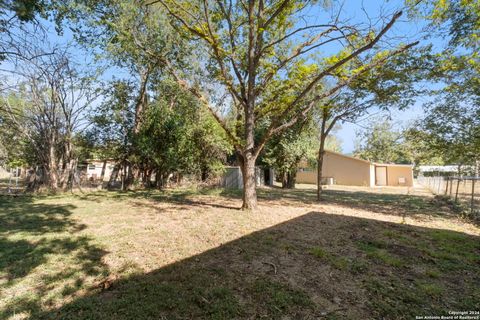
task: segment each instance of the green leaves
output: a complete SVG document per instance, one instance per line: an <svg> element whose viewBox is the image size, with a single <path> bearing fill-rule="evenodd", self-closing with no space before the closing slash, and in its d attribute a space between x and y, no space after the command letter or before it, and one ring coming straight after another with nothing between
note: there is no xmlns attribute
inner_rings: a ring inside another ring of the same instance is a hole
<svg viewBox="0 0 480 320"><path fill-rule="evenodd" d="M429 149L442 156L445 161L449 163L466 164L474 164L479 160L480 144L480 107L478 99L473 99L458 92L450 92L430 104L426 105L426 116L422 119L421 128L427 136L426 142Z"/></svg>
<svg viewBox="0 0 480 320"><path fill-rule="evenodd" d="M301 160L314 161L318 148L318 129L312 117L308 117L305 121L294 126L287 130L281 135L274 137L268 144L263 155L261 160L271 167L275 169L277 173L281 176L288 173L295 175L296 173L297 167Z"/></svg>
<svg viewBox="0 0 480 320"><path fill-rule="evenodd" d="M357 133L358 138L354 152L354 155L363 159L375 162L386 163L411 163L413 160L406 147L402 132L395 130L391 121L378 118L371 121L365 128L365 129Z"/></svg>

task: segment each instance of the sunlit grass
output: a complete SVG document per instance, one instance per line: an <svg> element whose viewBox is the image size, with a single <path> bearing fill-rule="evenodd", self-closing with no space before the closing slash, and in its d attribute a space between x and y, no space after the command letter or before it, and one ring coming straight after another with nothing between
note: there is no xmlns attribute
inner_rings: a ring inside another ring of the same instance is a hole
<svg viewBox="0 0 480 320"><path fill-rule="evenodd" d="M404 195L384 195L335 190L325 193L326 202L315 207L313 190L259 189L261 207L258 212L241 212L240 192L215 189L183 189L159 191L78 193L50 196L0 198L0 319L142 319L181 318L204 319L259 318L310 318L324 314L326 318L404 318L425 313L472 309L480 298L480 290L474 284L480 281L480 243L478 237L458 232L376 221L373 217L387 214L414 217L432 211L432 225L444 223L443 208L437 208L430 198L417 197L413 201ZM390 211L396 200L400 205L400 213ZM357 217L360 206L370 218Z"/></svg>

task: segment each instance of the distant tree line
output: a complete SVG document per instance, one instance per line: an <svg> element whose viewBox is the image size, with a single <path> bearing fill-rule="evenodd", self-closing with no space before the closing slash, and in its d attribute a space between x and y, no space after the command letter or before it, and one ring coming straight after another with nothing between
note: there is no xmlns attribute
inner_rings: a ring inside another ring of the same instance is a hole
<svg viewBox="0 0 480 320"><path fill-rule="evenodd" d="M417 162L440 155L443 161L478 163L478 40L479 7L477 1L410 1L389 14L379 15L377 23L350 20L342 15L342 6L334 2L270 1L176 1L166 0L142 1L116 0L81 1L43 1L27 0L2 2L1 58L9 63L8 73L17 76L15 84L8 75L2 83L0 114L1 143L3 158L41 168L46 176L44 183L52 190L71 188L74 178L72 170L78 162L90 158L115 159L113 178L121 177L123 190L140 186L163 188L170 179L192 174L203 180L218 173L231 155L243 174L243 209L257 207L254 166L262 163L276 168L284 187L293 187L298 164L306 159L318 166L318 200L321 196L322 160L333 130L343 123L356 121L374 110L405 109L421 94L430 94L438 99L425 106L426 116L411 130L400 135L386 122L372 125L356 151L359 156L380 161ZM450 40L440 54L412 39L394 36L392 29L405 13L428 22L426 33L440 29ZM48 19L56 24L57 31L70 30L77 45L92 58L93 71L76 63L71 48L46 45L48 36L35 44L32 31L43 30L40 19ZM319 24L304 18L310 10L316 10L326 18ZM417 86L422 80L442 84L438 90Z"/></svg>

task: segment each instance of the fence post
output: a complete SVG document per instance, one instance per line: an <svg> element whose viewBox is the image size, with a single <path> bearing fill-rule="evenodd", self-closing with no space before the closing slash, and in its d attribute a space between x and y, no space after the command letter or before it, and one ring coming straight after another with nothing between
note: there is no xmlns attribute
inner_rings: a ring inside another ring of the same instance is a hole
<svg viewBox="0 0 480 320"><path fill-rule="evenodd" d="M450 194L449 192L451 198L452 195L452 192L453 178L452 179L450 182Z"/></svg>
<svg viewBox="0 0 480 320"><path fill-rule="evenodd" d="M9 176L9 180L8 184L7 193L11 193L11 188L12 174L12 170L10 167L9 171L10 175Z"/></svg>
<svg viewBox="0 0 480 320"><path fill-rule="evenodd" d="M455 198L455 203L457 203L459 189L460 179L457 179L457 184Z"/></svg>
<svg viewBox="0 0 480 320"><path fill-rule="evenodd" d="M476 180L474 177L472 180L472 184L471 201L471 213L473 216L474 210L474 196L475 184Z"/></svg>
<svg viewBox="0 0 480 320"><path fill-rule="evenodd" d="M449 178L447 175L446 180L446 184L445 195L449 194L448 193Z"/></svg>

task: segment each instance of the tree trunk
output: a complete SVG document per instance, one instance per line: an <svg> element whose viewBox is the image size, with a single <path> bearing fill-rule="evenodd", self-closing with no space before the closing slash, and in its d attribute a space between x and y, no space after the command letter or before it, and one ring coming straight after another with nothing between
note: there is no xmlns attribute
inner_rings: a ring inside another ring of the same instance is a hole
<svg viewBox="0 0 480 320"><path fill-rule="evenodd" d="M110 176L109 183L108 181L107 188L109 189L113 188L118 177L118 175L120 171L121 167L119 163L116 163L114 167Z"/></svg>
<svg viewBox="0 0 480 320"><path fill-rule="evenodd" d="M125 191L126 190L125 186L126 174L126 164L124 160L122 167L121 182L121 191Z"/></svg>
<svg viewBox="0 0 480 320"><path fill-rule="evenodd" d="M155 180L155 184L156 188L161 189L163 189L166 185L166 181L168 177L168 173L166 174L161 171L162 170L158 170L156 171Z"/></svg>
<svg viewBox="0 0 480 320"><path fill-rule="evenodd" d="M326 130L327 114L324 110L322 121L320 133L320 143L317 162L317 201L321 201L322 191L322 184L323 164L323 160L325 152L325 141L329 131ZM330 128L333 127L333 124L331 124Z"/></svg>
<svg viewBox="0 0 480 320"><path fill-rule="evenodd" d="M285 189L291 189L295 188L296 179L296 172L291 170L287 170L282 173L282 188Z"/></svg>
<svg viewBox="0 0 480 320"><path fill-rule="evenodd" d="M293 189L295 188L296 178L296 170L290 170L288 171L287 180L287 188L289 189Z"/></svg>
<svg viewBox="0 0 480 320"><path fill-rule="evenodd" d="M144 168L142 175L142 181L145 188L150 188L151 186L151 178L152 170L147 168Z"/></svg>
<svg viewBox="0 0 480 320"><path fill-rule="evenodd" d="M323 158L325 153L324 148L325 147L321 145L320 149L319 150L317 162L317 201L321 201L322 191L322 183L323 163Z"/></svg>
<svg viewBox="0 0 480 320"><path fill-rule="evenodd" d="M206 169L205 167L201 169L201 180L202 182L206 182L208 177L208 172L207 167Z"/></svg>
<svg viewBox="0 0 480 320"><path fill-rule="evenodd" d="M62 173L61 174L59 184L60 182L60 188L65 191L67 190L71 181L71 175L74 169L75 161L72 157L72 148L73 150L71 143L67 142L65 148L65 153L63 157Z"/></svg>
<svg viewBox="0 0 480 320"><path fill-rule="evenodd" d="M146 108L148 99L147 98L147 84L149 79L150 73L150 69L148 68L141 71L140 74L140 89L135 107L135 113L134 134L137 135L140 131L141 126L143 118L143 114Z"/></svg>
<svg viewBox="0 0 480 320"><path fill-rule="evenodd" d="M135 182L134 167L131 162L128 162L126 166L126 170L125 185L125 190L127 190L131 189Z"/></svg>
<svg viewBox="0 0 480 320"><path fill-rule="evenodd" d="M324 157L325 153L325 142L330 132L340 118L339 116L333 118L327 126L327 122L330 116L328 109L324 108L322 111L322 119L320 131L320 143L317 161L317 201L321 201L322 193L323 189L322 188L323 164Z"/></svg>
<svg viewBox="0 0 480 320"><path fill-rule="evenodd" d="M65 167L65 168L62 174L61 181L61 186L62 190L67 191L72 184L72 175L74 171L76 164L75 160L74 159L70 159Z"/></svg>
<svg viewBox="0 0 480 320"><path fill-rule="evenodd" d="M156 188L160 189L161 187L161 174L159 170L156 170L155 175L155 181L154 183Z"/></svg>
<svg viewBox="0 0 480 320"><path fill-rule="evenodd" d="M282 189L286 189L288 186L288 178L287 171L283 171L281 174L282 180Z"/></svg>
<svg viewBox="0 0 480 320"><path fill-rule="evenodd" d="M257 208L257 199L255 177L255 158L251 157L245 157L241 164L241 168L243 181L243 199L242 210L252 210Z"/></svg>
<svg viewBox="0 0 480 320"><path fill-rule="evenodd" d="M103 183L104 177L105 177L107 162L107 160L104 160L102 165L102 169L100 178L102 185Z"/></svg>
<svg viewBox="0 0 480 320"><path fill-rule="evenodd" d="M49 168L48 173L47 171L48 181L48 185L50 190L55 193L58 189L58 176L56 170L58 169L54 168Z"/></svg>
<svg viewBox="0 0 480 320"><path fill-rule="evenodd" d="M36 169L31 169L26 177L27 184L26 186L26 190L30 192L34 192L38 190L39 184L41 183L40 179L41 180L38 174L38 167L34 168Z"/></svg>
<svg viewBox="0 0 480 320"><path fill-rule="evenodd" d="M47 177L48 185L51 190L51 191L56 192L58 188L58 169L56 160L55 149L54 143L52 142L49 149L49 159L48 168L46 173Z"/></svg>
<svg viewBox="0 0 480 320"><path fill-rule="evenodd" d="M67 141L65 142L64 153L61 157L63 161L62 166L62 171L59 180L59 184L61 189L65 191L68 189L68 184L70 179L74 164L74 160L72 159L73 147L72 143L70 141L70 137L71 135L68 131L67 135L68 133Z"/></svg>

